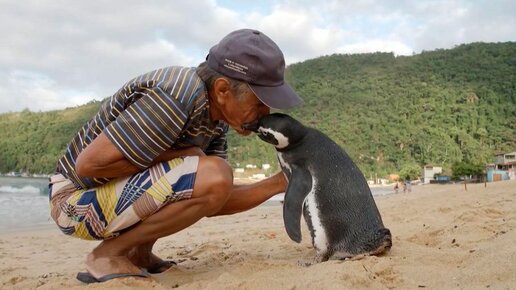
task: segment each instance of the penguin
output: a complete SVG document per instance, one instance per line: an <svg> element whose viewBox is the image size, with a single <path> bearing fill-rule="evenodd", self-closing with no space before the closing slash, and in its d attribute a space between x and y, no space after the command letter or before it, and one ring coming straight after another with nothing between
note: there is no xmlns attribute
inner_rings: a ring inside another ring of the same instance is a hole
<svg viewBox="0 0 516 290"><path fill-rule="evenodd" d="M301 242L301 216L302 214L310 232L316 254L313 260L305 263L307 265L332 260L356 259L369 255L379 255L389 250L393 244L390 229L385 228L365 177L345 151L327 136L314 128L307 127L287 114L272 113L252 123L244 124L243 129L255 132L260 139L275 146L280 166L288 181L283 204L283 216L285 228L289 238L298 243Z"/></svg>

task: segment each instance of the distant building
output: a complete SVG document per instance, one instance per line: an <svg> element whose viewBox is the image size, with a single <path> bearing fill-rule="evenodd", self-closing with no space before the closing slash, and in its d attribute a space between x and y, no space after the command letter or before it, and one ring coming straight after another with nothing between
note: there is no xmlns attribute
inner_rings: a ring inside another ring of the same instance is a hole
<svg viewBox="0 0 516 290"><path fill-rule="evenodd" d="M433 177L437 174L441 174L442 172L442 167L439 167L431 165L426 165L423 167L422 178L423 184L427 184L434 180L435 178Z"/></svg>
<svg viewBox="0 0 516 290"><path fill-rule="evenodd" d="M451 181L451 177L450 176L442 175L437 175L436 178L436 183L447 183Z"/></svg>
<svg viewBox="0 0 516 290"><path fill-rule="evenodd" d="M265 179L266 175L265 177L265 174L259 173L255 174L253 174L252 177L252 179L259 179L257 180Z"/></svg>
<svg viewBox="0 0 516 290"><path fill-rule="evenodd" d="M500 153L495 155L495 164L489 164L486 166L487 180L489 182L499 181L512 179L516 179L516 152L512 152L508 153Z"/></svg>
<svg viewBox="0 0 516 290"><path fill-rule="evenodd" d="M516 167L516 166L514 166L516 163L516 152L511 152L509 153L500 153L495 155L495 164L503 167L507 165L513 165L513 168Z"/></svg>

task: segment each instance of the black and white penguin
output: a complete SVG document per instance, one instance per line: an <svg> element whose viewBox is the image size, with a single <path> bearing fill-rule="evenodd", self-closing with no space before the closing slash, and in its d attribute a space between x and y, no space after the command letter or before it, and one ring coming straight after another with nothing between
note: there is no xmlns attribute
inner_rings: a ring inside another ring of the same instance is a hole
<svg viewBox="0 0 516 290"><path fill-rule="evenodd" d="M245 124L243 128L255 132L263 140L275 146L280 164L288 180L288 185L283 204L283 217L287 233L293 241L301 242L300 222L302 212L310 231L313 245L316 250L315 262L322 262L331 259L343 259L380 254L391 248L392 240L390 230L385 228L369 187L362 173L343 149L320 131L305 126L293 118L284 114L275 113L266 116L252 124Z"/></svg>

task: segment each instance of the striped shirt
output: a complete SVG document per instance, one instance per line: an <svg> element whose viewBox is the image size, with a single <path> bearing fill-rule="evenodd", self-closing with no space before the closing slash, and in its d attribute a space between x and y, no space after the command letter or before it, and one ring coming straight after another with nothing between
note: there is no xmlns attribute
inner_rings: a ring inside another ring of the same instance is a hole
<svg viewBox="0 0 516 290"><path fill-rule="evenodd" d="M75 164L78 154L103 131L121 153L133 164L143 170L151 165L154 159L169 148L176 149L194 146L201 148L207 155L215 155L227 159L227 148L226 135L229 127L224 121L215 122L210 120L207 93L205 85L195 72L195 68L177 67L167 67L147 73L135 78L127 83L111 97L105 100L97 114L81 128L68 146L65 153L58 162L56 171L69 179L79 188L90 188L107 183L110 178L98 178L78 177L75 171Z"/></svg>

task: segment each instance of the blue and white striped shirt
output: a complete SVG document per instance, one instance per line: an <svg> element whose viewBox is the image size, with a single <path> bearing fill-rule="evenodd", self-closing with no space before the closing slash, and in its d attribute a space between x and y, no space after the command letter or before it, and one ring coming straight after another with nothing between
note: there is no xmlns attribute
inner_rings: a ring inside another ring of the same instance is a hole
<svg viewBox="0 0 516 290"><path fill-rule="evenodd" d="M200 147L207 155L215 155L227 159L227 147L226 136L229 126L223 122L212 122L209 115L209 106L206 87L193 68L181 67L166 67L147 73L135 78L127 83L111 97L104 102L99 111L77 134L68 146L64 155L57 164L57 172L72 180L78 188L90 188L109 182L109 178L90 178L78 177L75 171L75 161L80 152L103 131L112 142L131 163L142 169L149 167L155 158L168 149L176 149L194 146Z"/></svg>

